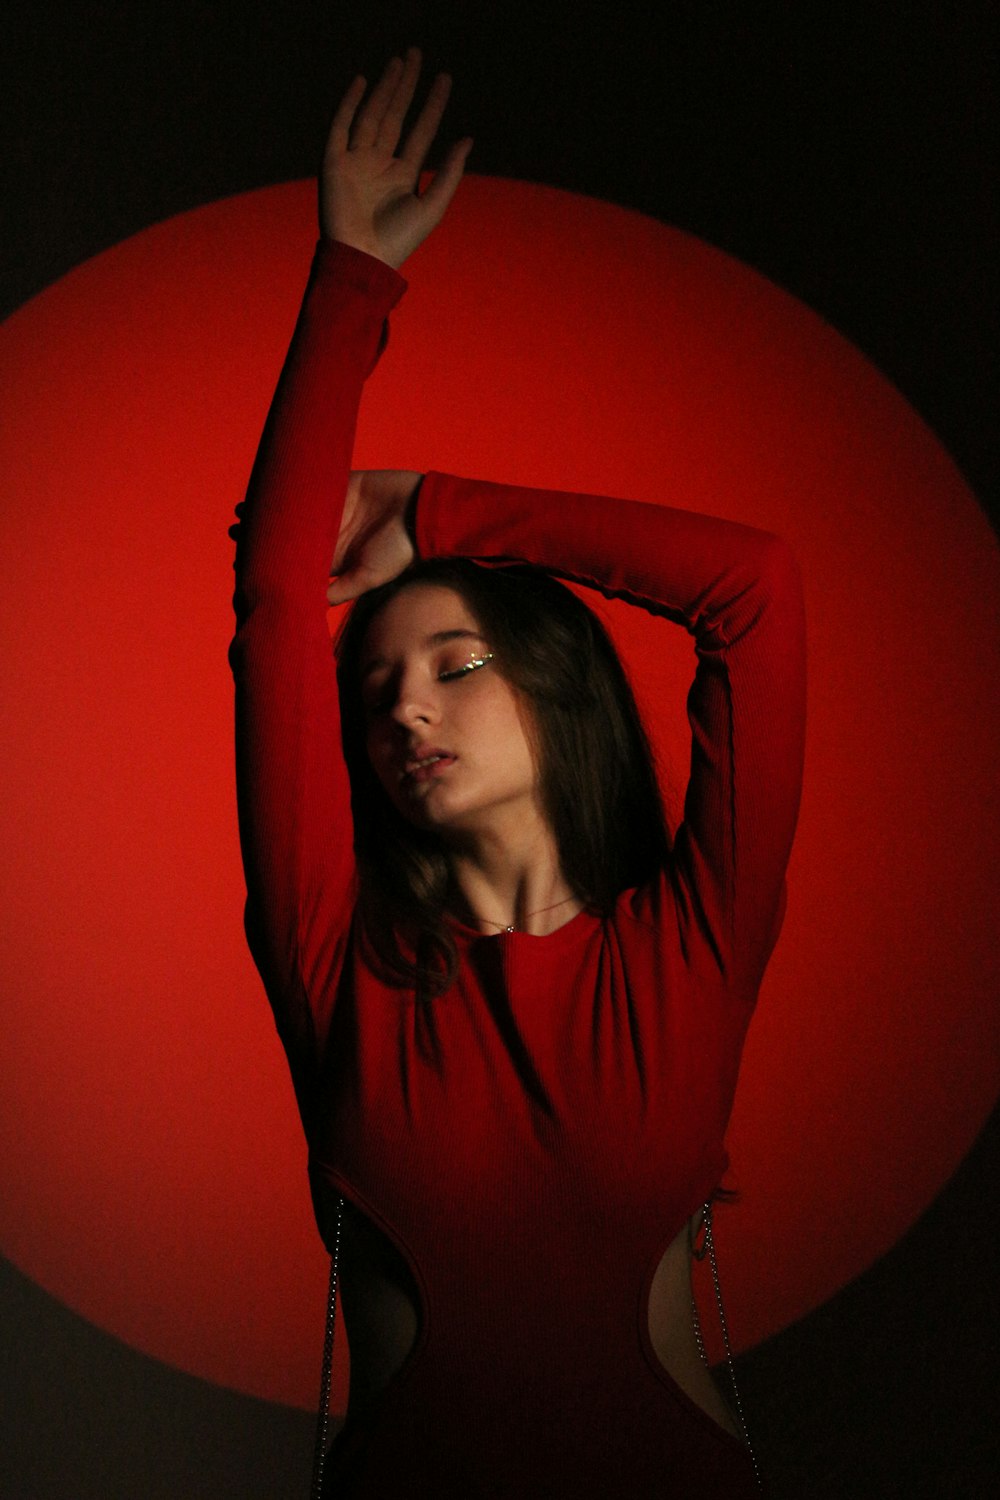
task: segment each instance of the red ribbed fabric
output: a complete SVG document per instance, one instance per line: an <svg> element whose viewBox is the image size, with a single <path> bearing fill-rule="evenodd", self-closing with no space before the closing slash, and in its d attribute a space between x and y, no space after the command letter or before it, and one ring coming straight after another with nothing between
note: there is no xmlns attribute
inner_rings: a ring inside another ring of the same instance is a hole
<svg viewBox="0 0 1000 1500"><path fill-rule="evenodd" d="M384 348L387 316L407 285L390 267L345 246L321 242L255 466L237 535L236 633L229 652L236 683L240 828L248 891L246 929L291 1064L309 1143L311 1180L321 1219L341 1192L385 1233L409 1263L422 1301L417 1347L371 1408L340 1436L329 1469L336 1496L452 1500L571 1496L578 1500L755 1495L747 1451L692 1402L660 1367L647 1335L648 1286L664 1249L724 1174L724 1143L746 1028L785 910L785 871L799 808L804 733L805 667L802 581L786 543L759 529L671 508L430 474L421 483L416 522L419 555L526 560L618 596L694 634L698 665L688 702L693 744L689 786L670 864L649 887L623 892L607 919L583 911L555 933L482 935L455 923L461 963L456 985L426 1006L375 978L354 944L352 834L325 600L363 381Z"/></svg>

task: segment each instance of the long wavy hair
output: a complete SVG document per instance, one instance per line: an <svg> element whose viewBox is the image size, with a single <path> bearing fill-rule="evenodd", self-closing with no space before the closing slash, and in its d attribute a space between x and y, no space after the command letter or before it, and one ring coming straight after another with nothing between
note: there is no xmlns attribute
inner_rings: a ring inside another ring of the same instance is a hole
<svg viewBox="0 0 1000 1500"><path fill-rule="evenodd" d="M564 876L588 908L606 915L622 891L646 883L667 860L671 846L651 749L625 672L602 622L569 588L541 569L524 565L485 566L463 558L420 560L394 580L361 596L351 607L335 642L344 752L351 782L360 930L367 957L383 977L428 999L450 987L457 969L457 947L444 919L449 889L448 850L438 835L409 823L390 802L373 771L366 748L366 723L359 682L361 655L367 630L378 612L401 590L418 583L447 587L459 595L474 616L492 652L493 666L518 694L538 771L540 800L555 837Z"/></svg>

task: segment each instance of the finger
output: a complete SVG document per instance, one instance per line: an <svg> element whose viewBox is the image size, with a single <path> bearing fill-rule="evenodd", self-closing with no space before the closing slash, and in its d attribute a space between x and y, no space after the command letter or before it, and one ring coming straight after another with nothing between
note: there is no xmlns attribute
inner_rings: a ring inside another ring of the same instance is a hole
<svg viewBox="0 0 1000 1500"><path fill-rule="evenodd" d="M347 149L350 128L355 112L367 86L366 79L361 75L356 75L342 99L335 114L329 134L327 145L327 150L342 151Z"/></svg>
<svg viewBox="0 0 1000 1500"><path fill-rule="evenodd" d="M400 157L415 174L419 172L436 133L446 106L451 87L451 77L441 72L435 79L423 108L412 126Z"/></svg>
<svg viewBox="0 0 1000 1500"><path fill-rule="evenodd" d="M420 200L424 206L429 222L434 226L441 220L458 187L464 172L465 163L473 144L472 138L465 138L453 146L441 168L436 173Z"/></svg>
<svg viewBox="0 0 1000 1500"><path fill-rule="evenodd" d="M418 48L412 47L407 50L404 66L379 126L374 143L380 149L394 155L398 143L403 120L413 98L421 67L421 54Z"/></svg>
<svg viewBox="0 0 1000 1500"><path fill-rule="evenodd" d="M355 572L346 572L330 582L326 591L327 602L331 605L345 604L359 597L377 584L371 578Z"/></svg>
<svg viewBox="0 0 1000 1500"><path fill-rule="evenodd" d="M389 59L378 82L357 119L352 134L351 146L355 148L372 145L389 101L395 90L403 64L402 59L395 56Z"/></svg>

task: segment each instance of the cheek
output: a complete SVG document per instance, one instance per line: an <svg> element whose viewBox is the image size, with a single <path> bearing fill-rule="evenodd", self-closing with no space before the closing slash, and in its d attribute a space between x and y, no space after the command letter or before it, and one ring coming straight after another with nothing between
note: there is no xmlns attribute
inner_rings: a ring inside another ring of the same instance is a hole
<svg viewBox="0 0 1000 1500"><path fill-rule="evenodd" d="M480 726L484 737L493 748L496 763L521 776L537 776L537 760L533 746L533 731L526 712L520 711L516 700L506 695L497 698L481 715Z"/></svg>

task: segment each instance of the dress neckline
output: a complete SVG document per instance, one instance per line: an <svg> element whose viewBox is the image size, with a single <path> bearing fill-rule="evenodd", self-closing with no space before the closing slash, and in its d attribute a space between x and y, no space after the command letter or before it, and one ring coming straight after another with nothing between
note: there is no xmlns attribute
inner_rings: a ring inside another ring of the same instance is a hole
<svg viewBox="0 0 1000 1500"><path fill-rule="evenodd" d="M575 942L581 935L588 935L601 921L597 913L585 906L558 927L545 934L533 934L516 929L512 932L503 929L490 933L482 932L461 918L449 912L445 912L445 922L456 938L470 944L477 941L488 942L500 940L508 945L544 945L551 949Z"/></svg>

